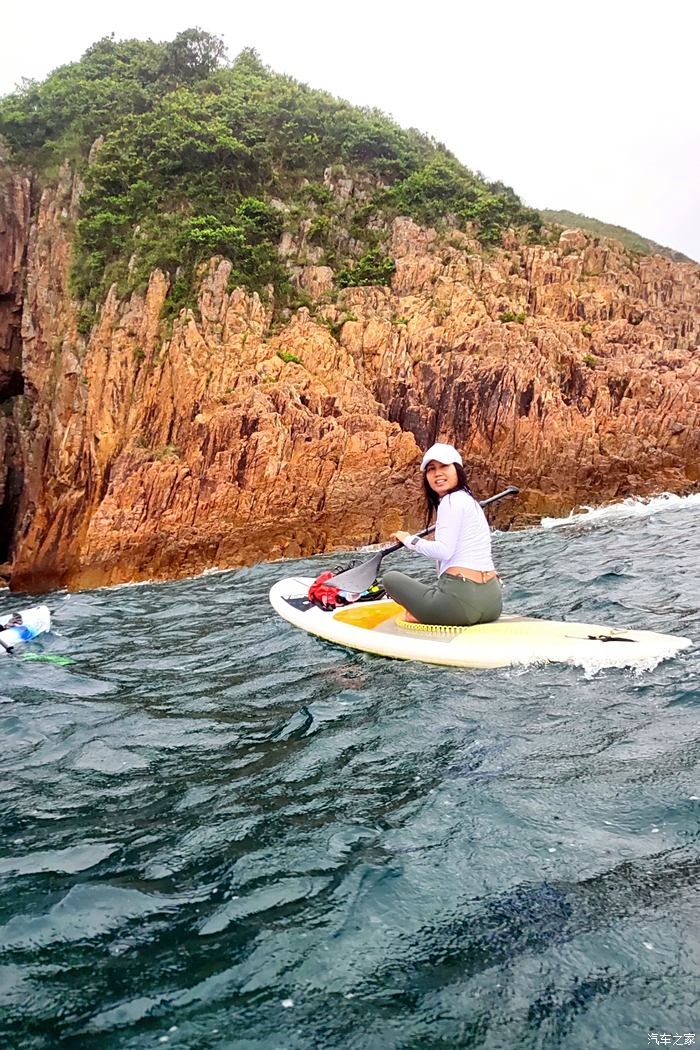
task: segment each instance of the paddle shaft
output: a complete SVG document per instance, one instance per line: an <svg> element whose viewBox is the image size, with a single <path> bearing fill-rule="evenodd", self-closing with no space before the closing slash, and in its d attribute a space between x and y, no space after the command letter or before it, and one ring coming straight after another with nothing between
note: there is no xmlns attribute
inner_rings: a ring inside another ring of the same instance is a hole
<svg viewBox="0 0 700 1050"><path fill-rule="evenodd" d="M378 573L382 559L390 553L398 550L405 545L397 543L377 552L369 560L333 576L333 585L350 592L356 592L360 593L372 584ZM506 496L517 494L519 490L513 486L481 502L480 506L484 507ZM434 530L434 525L417 534L421 537Z"/></svg>
<svg viewBox="0 0 700 1050"><path fill-rule="evenodd" d="M479 501L479 505L483 508L507 496L518 494L519 490L516 486L510 486L505 490L496 494L483 501ZM396 551L402 548L404 544L397 542L396 544L386 547L381 551L382 557L388 554ZM421 537L426 535L435 530L435 523L423 530L414 534Z"/></svg>

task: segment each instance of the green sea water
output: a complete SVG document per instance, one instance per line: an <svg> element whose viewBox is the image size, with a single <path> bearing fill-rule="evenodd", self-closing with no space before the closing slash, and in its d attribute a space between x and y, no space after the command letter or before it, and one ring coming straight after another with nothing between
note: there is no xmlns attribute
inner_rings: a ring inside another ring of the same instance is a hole
<svg viewBox="0 0 700 1050"><path fill-rule="evenodd" d="M495 538L496 560L506 579L506 611L671 632L693 638L695 647L645 673L553 666L473 672L394 661L339 649L297 631L271 614L266 592L281 575L318 573L338 563L335 557L265 565L173 583L48 595L54 629L26 651L73 660L68 664L0 657L1 822L0 831L0 1046L5 1050L133 1050L155 1047L257 1050L511 1048L643 1048L660 1035L700 1038L700 497L631 503ZM26 607L27 597L0 593L2 611ZM390 564L416 567L402 553Z"/></svg>

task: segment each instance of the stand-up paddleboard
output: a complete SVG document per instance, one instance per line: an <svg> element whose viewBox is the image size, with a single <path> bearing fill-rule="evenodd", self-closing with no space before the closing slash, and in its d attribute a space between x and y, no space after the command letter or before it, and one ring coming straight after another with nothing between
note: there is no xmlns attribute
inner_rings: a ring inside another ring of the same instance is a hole
<svg viewBox="0 0 700 1050"><path fill-rule="evenodd" d="M22 622L18 626L4 627L11 619L10 615L0 615L0 656L3 651L12 650L17 644L28 641L49 630L51 622L50 612L47 606L43 605L18 612Z"/></svg>
<svg viewBox="0 0 700 1050"><path fill-rule="evenodd" d="M306 598L313 578L293 577L278 581L270 591L270 602L277 613L294 626L330 642L382 656L458 667L491 668L551 662L569 663L591 669L610 667L636 667L648 669L693 644L686 638L647 631L619 630L604 626L564 621L552 621L516 616L503 616L493 623L466 628L439 628L408 624L403 619L401 606L389 599L350 605L331 611L320 610Z"/></svg>

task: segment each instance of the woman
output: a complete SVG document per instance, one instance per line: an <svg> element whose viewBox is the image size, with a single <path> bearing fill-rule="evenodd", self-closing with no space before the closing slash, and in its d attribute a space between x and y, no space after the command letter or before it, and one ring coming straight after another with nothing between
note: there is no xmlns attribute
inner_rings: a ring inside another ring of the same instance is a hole
<svg viewBox="0 0 700 1050"><path fill-rule="evenodd" d="M399 571L388 571L383 576L383 584L388 594L407 610L406 619L413 622L450 626L467 626L495 621L502 611L502 591L492 560L490 528L483 511L470 491L459 452L449 444L434 444L424 455L421 468L429 515L437 509L434 541L419 538L402 530L392 535L409 549L437 561L438 580L436 584L424 584Z"/></svg>

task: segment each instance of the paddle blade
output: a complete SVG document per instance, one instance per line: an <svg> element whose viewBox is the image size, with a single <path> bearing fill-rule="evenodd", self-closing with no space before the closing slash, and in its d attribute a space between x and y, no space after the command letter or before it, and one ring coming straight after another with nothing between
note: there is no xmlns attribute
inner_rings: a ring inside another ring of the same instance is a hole
<svg viewBox="0 0 700 1050"><path fill-rule="evenodd" d="M332 577L331 581L332 585L346 591L360 593L372 586L378 574L384 551L378 551L371 559Z"/></svg>

